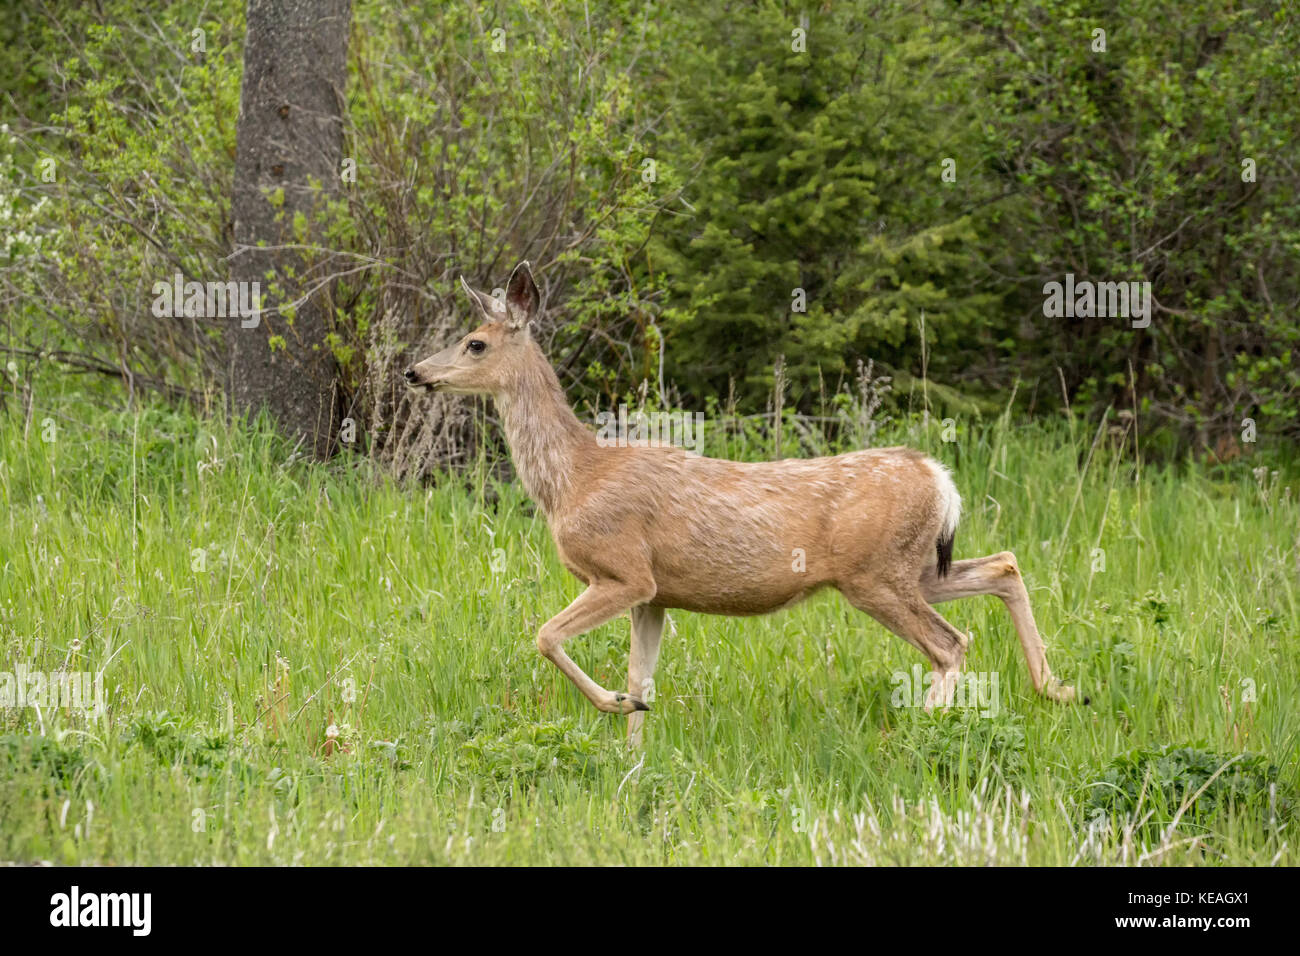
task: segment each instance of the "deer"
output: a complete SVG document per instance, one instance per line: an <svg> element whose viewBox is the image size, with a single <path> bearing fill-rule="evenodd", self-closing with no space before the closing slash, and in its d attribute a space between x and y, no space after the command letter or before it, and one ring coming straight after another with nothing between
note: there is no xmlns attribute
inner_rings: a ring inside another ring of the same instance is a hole
<svg viewBox="0 0 1300 956"><path fill-rule="evenodd" d="M668 609L729 616L762 615L792 606L824 588L835 588L852 604L924 654L932 667L924 708L950 707L969 641L932 606L964 597L995 595L1008 609L1036 692L1048 699L1070 703L1075 690L1052 675L1015 554L1007 551L981 558L952 560L962 501L946 466L908 447L871 448L833 456L752 463L702 457L677 446L603 442L577 417L535 336L541 297L527 260L513 269L502 300L459 281L483 322L458 341L403 371L410 389L460 395L489 395L494 402L518 478L548 524L561 564L586 587L575 600L539 628L535 645L599 711L628 717L627 744L639 748ZM565 651L567 641L628 613L631 627L627 693L599 686Z"/></svg>

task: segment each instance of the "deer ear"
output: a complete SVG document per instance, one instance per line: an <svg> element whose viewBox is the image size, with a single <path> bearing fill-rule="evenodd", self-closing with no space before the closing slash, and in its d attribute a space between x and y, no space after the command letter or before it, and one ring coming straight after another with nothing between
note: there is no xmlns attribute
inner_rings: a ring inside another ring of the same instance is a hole
<svg viewBox="0 0 1300 956"><path fill-rule="evenodd" d="M540 293L531 273L528 261L522 261L515 268L508 283L506 293L506 305L508 312L508 324L515 329L523 328L538 315L540 303Z"/></svg>
<svg viewBox="0 0 1300 956"><path fill-rule="evenodd" d="M506 305L500 300L486 293L479 292L470 287L461 274L460 281L462 287L468 296L477 306L479 311L487 321L496 322L506 321L508 316Z"/></svg>

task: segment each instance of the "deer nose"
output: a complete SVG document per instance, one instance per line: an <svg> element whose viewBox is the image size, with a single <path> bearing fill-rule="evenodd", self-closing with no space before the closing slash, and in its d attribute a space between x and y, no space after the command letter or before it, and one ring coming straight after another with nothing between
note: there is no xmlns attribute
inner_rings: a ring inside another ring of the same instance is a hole
<svg viewBox="0 0 1300 956"><path fill-rule="evenodd" d="M409 383L414 383L416 379L416 373L414 368L407 368L404 373L405 380Z"/></svg>

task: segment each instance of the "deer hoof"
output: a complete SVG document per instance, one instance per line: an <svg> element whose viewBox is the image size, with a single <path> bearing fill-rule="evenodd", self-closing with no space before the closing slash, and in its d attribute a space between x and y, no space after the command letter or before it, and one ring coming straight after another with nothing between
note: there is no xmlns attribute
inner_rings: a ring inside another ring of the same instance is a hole
<svg viewBox="0 0 1300 956"><path fill-rule="evenodd" d="M1076 694L1075 688L1065 684L1057 678L1053 678L1051 682L1044 688L1043 695L1049 699L1064 703L1071 703L1075 700Z"/></svg>
<svg viewBox="0 0 1300 956"><path fill-rule="evenodd" d="M636 697L621 693L615 693L616 713L629 714L640 711L650 711L648 705Z"/></svg>

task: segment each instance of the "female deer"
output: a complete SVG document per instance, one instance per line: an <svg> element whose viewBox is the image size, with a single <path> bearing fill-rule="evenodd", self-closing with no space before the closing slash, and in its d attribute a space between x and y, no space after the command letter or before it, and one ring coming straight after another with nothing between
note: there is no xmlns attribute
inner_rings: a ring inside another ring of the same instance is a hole
<svg viewBox="0 0 1300 956"><path fill-rule="evenodd" d="M667 608L728 615L762 614L787 607L827 585L928 656L935 674L925 707L950 703L966 651L967 639L930 605L966 596L997 594L1010 610L1036 691L1054 700L1071 701L1075 691L1053 678L1013 553L951 562L961 500L944 466L908 448L871 449L832 457L745 463L699 457L674 447L605 447L575 416L547 359L529 333L541 299L527 262L515 267L503 302L463 284L485 322L455 344L406 370L409 386L461 394L490 394L496 402L519 477L545 515L563 565L588 587L574 602L539 629L537 646L600 711L629 715L629 743L639 744L646 705L641 698L655 670ZM630 610L632 623L628 694L599 687L564 651L564 642Z"/></svg>

